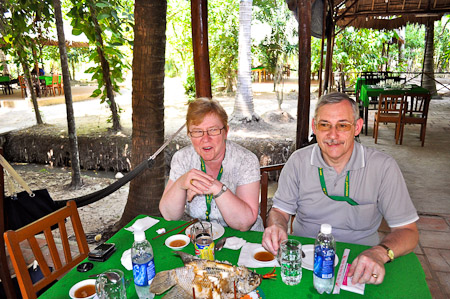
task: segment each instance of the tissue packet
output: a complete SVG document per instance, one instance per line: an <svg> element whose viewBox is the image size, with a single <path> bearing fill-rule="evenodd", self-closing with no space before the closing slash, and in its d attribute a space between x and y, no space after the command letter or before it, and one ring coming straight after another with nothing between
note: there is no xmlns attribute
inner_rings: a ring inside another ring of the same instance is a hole
<svg viewBox="0 0 450 299"><path fill-rule="evenodd" d="M348 277L348 272L350 268L351 264L347 264L347 265L343 282L340 288L343 290L344 290L364 295L365 283L363 284L357 283L359 284L354 284L350 281L353 279L349 278Z"/></svg>

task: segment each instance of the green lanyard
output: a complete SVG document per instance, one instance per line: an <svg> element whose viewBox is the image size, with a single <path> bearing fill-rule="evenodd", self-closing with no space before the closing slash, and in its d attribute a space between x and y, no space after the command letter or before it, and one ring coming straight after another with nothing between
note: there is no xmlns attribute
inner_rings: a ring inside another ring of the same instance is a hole
<svg viewBox="0 0 450 299"><path fill-rule="evenodd" d="M319 176L322 189L323 193L330 198L336 201L345 201L351 205L354 206L359 204L353 200L349 197L349 170L347 173L345 180L345 187L344 192L345 196L329 196L327 190L323 173L323 168L319 168L318 170L319 172Z"/></svg>
<svg viewBox="0 0 450 299"><path fill-rule="evenodd" d="M209 216L211 212L211 203L213 198L213 194L205 194L206 204L207 209L205 213L206 215L206 220L209 221L210 221ZM204 160L201 157L201 169L205 174L206 172L206 168ZM218 182L219 181L220 181L223 171L223 167L222 164L217 177Z"/></svg>

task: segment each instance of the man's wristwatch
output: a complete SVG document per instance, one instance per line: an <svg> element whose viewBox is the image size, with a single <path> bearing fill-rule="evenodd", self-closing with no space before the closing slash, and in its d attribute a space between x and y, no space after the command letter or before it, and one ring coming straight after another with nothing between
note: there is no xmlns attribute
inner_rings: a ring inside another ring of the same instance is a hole
<svg viewBox="0 0 450 299"><path fill-rule="evenodd" d="M215 199L219 197L228 190L228 187L224 184L223 183L221 190L215 195L213 195L214 200Z"/></svg>
<svg viewBox="0 0 450 299"><path fill-rule="evenodd" d="M395 256L393 250L388 247L385 245L381 243L378 245L382 247L385 249L386 249L387 255L389 258L389 259L388 263L393 261Z"/></svg>

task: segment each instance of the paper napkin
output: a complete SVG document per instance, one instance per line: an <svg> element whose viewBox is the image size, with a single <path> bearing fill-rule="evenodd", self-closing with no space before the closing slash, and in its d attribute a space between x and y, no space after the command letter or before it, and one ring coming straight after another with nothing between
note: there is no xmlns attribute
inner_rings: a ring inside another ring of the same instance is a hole
<svg viewBox="0 0 450 299"><path fill-rule="evenodd" d="M133 269L132 265L131 252L131 248L123 252L121 259L121 262L124 267L128 270L132 270Z"/></svg>
<svg viewBox="0 0 450 299"><path fill-rule="evenodd" d="M234 237L230 237L226 239L224 246L224 248L235 250L237 250L241 248L246 242L243 238Z"/></svg>
<svg viewBox="0 0 450 299"><path fill-rule="evenodd" d="M136 230L144 231L151 227L160 221L151 217L147 216L147 217L136 220L134 224L131 226L125 229L132 232L138 231Z"/></svg>
<svg viewBox="0 0 450 299"><path fill-rule="evenodd" d="M273 267L279 267L279 264L275 257L274 261L268 262L260 262L254 259L253 256L253 251L257 250L258 248L262 247L262 245L257 243L245 243L242 248L241 251L238 261L238 265L240 266L244 266L252 268Z"/></svg>

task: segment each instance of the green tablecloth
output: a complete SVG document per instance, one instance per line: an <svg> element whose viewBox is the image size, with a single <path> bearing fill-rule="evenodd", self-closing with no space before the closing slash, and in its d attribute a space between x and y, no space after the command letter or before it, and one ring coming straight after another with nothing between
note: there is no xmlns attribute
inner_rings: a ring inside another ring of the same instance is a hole
<svg viewBox="0 0 450 299"><path fill-rule="evenodd" d="M0 76L0 82L9 82L10 81L10 77L8 76Z"/></svg>
<svg viewBox="0 0 450 299"><path fill-rule="evenodd" d="M425 94L429 92L427 89L420 87L416 85L412 86L412 88L408 89L402 88L404 89L391 89L377 88L379 87L374 88L370 85L361 84L361 88L360 95L359 97L365 107L369 107L369 97L377 97L381 94L383 93L394 94L402 94L406 92L417 93L421 93Z"/></svg>
<svg viewBox="0 0 450 299"><path fill-rule="evenodd" d="M386 276L384 282L380 285L365 285L365 298L431 298L425 278L425 274L417 257L413 252L405 256L397 258L394 262L386 264ZM74 269L62 278L39 298L68 298L68 292L75 283L88 278L90 274L100 273L109 269L116 268L123 270L129 283L127 290L127 299L137 298L132 277L132 271L128 271L121 265L120 260L123 252L131 247L133 240L133 233L122 229L108 241L116 244L117 250L106 262L93 262L95 268L82 274ZM287 286L281 280L279 267L276 272L278 276L276 280L263 280L260 287L267 298L287 298L291 297L300 298L320 298L324 297L361 298L361 295L341 290L340 295L319 295L313 287L312 271L303 269L303 276L300 284L296 286ZM184 266L178 255L173 254L171 250L164 245L165 239L179 231L179 228L172 233L154 240L150 239L157 235L156 230L163 227L168 231L184 222L178 221L166 221L160 218L161 221L146 231L146 236L153 246L156 270L157 272ZM241 237L249 242L261 243L262 232L241 232L226 227L224 236L234 236ZM337 243L337 253L340 260L345 248L350 248L350 253L348 263L352 261L357 255L368 247L366 246L344 243ZM215 253L216 260L227 260L236 266L240 251L225 249ZM309 238L295 237L289 237L298 239L304 244L313 244L314 240ZM193 254L194 250L193 245L191 243L181 251ZM272 268L257 268L256 273L265 274ZM133 219L128 226L134 223ZM336 274L339 267L339 264L336 268ZM141 215L137 218L145 217Z"/></svg>
<svg viewBox="0 0 450 299"><path fill-rule="evenodd" d="M365 84L366 80L365 78L358 77L355 85L355 94L359 94L358 93L360 90L362 85Z"/></svg>
<svg viewBox="0 0 450 299"><path fill-rule="evenodd" d="M45 80L46 85L49 86L47 85L52 85L52 76L47 76L43 75L45 76L39 76L40 81L41 80ZM61 76L59 76L59 82L61 82Z"/></svg>

